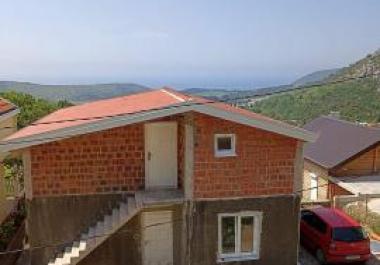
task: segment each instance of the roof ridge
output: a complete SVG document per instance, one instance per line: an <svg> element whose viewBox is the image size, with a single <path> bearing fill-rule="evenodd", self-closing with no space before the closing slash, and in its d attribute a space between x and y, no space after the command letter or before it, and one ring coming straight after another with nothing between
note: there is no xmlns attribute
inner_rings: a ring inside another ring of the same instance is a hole
<svg viewBox="0 0 380 265"><path fill-rule="evenodd" d="M175 99L181 102L185 102L187 100L183 98L178 95L175 94L165 87L161 88L160 91L161 91L168 94L169 95Z"/></svg>
<svg viewBox="0 0 380 265"><path fill-rule="evenodd" d="M359 124L356 122L349 121L326 115L323 115L318 118L323 118L338 122L353 126L359 128L361 128L371 130L380 131L380 128L368 126L363 126Z"/></svg>

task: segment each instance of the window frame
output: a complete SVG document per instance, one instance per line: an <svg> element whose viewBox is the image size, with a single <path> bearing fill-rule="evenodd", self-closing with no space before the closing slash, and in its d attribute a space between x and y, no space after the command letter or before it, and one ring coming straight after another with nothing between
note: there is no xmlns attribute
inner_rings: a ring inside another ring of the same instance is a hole
<svg viewBox="0 0 380 265"><path fill-rule="evenodd" d="M225 262L245 260L258 260L260 257L260 247L261 239L262 225L263 213L259 211L241 211L243 212L227 213L222 213L218 214L218 249L217 262ZM225 217L235 217L235 252L231 253L222 253L222 219ZM253 252L241 252L241 219L244 217L252 217L254 222L253 233Z"/></svg>
<svg viewBox="0 0 380 265"><path fill-rule="evenodd" d="M318 200L319 195L319 191L318 187L319 183L319 177L318 175L314 173L310 173L310 199L311 201L315 201ZM315 185L312 185L313 184Z"/></svg>
<svg viewBox="0 0 380 265"><path fill-rule="evenodd" d="M234 134L214 134L214 153L216 157L229 157L236 156L236 135ZM218 149L218 139L221 138L225 138L228 137L231 139L231 149L224 150L222 151Z"/></svg>

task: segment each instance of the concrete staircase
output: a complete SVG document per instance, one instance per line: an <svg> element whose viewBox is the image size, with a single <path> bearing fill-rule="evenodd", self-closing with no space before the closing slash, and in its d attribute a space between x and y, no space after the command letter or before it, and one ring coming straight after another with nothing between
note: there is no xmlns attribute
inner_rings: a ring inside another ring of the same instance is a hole
<svg viewBox="0 0 380 265"><path fill-rule="evenodd" d="M128 199L119 203L116 207L112 209L112 213L104 216L97 223L90 227L86 232L81 234L79 238L71 243L71 245L67 247L53 258L49 261L48 265L75 265L89 254L130 220L134 216L138 213L140 207L136 206L136 201L134 197L128 197Z"/></svg>

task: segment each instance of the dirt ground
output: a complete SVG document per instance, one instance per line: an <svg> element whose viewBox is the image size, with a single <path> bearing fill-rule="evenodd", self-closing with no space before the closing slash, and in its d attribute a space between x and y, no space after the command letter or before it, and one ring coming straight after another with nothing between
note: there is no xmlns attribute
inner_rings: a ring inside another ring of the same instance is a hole
<svg viewBox="0 0 380 265"><path fill-rule="evenodd" d="M311 255L308 251L301 247L300 249L299 258L299 265L319 265L319 264L316 260L313 255ZM379 259L374 256L365 264L368 265L380 265L380 259Z"/></svg>

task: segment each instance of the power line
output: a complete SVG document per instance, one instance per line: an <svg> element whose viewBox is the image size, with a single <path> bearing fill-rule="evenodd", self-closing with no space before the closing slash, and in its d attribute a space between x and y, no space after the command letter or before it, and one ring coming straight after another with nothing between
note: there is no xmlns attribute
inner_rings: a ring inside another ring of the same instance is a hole
<svg viewBox="0 0 380 265"><path fill-rule="evenodd" d="M265 95L272 95L280 93L293 92L291 91L297 90L328 85L335 84L361 79L367 78L380 75L378 74L374 74L352 78L346 78L346 79L323 83L306 86L298 87L292 90L273 92ZM120 113L122 114L100 116L83 118L61 120L46 122L41 122L33 123L28 126L35 126L43 124L48 124L68 122L94 120L105 119L103 118L121 117L130 114L128 113ZM186 104L168 106L160 108L151 109L133 113L134 114L143 113L152 111L157 110L162 110L185 106L200 105L212 103L219 103L228 102L228 100L222 100L218 101L214 100L198 102L189 102ZM71 243L76 240L57 244L43 245L34 247L26 249L20 249L0 252L0 255L2 255L38 249L50 247L58 247L67 245ZM33 140L23 140L12 142L17 144L18 143L37 142L47 140L53 140L64 139L68 137L46 137L41 139ZM325 183L327 184L317 185L316 187L298 190L289 194L298 195L300 193L322 187L331 185L331 183ZM126 233L131 231L122 230L115 233L109 234L105 234L89 237L86 239L91 239L101 237L108 236L119 233ZM144 227L145 228L152 226L156 226L181 221L181 219L177 219L169 222L157 223ZM354 176L349 178L345 178L345 180L360 178L362 176ZM15 127L2 127L1 129L15 129ZM246 96L239 99L244 99L251 98L254 96ZM238 98L232 99L237 101ZM4 145L4 143L0 143L0 145ZM265 96L264 94L259 96Z"/></svg>
<svg viewBox="0 0 380 265"><path fill-rule="evenodd" d="M285 90L275 91L267 93L255 95L248 95L244 97L240 97L231 99L229 100L237 100L248 99L258 97L263 97L277 94L281 94L289 92L294 92L294 91L323 86L329 85L333 85L357 80L365 79L367 78L380 76L380 74L375 73L373 74L366 75L355 77L353 77L336 80L327 82L321 82L313 84L308 85L298 86Z"/></svg>
<svg viewBox="0 0 380 265"><path fill-rule="evenodd" d="M207 99L201 102L193 102L189 101L184 104L177 104L169 106L158 108L149 109L131 113L124 113L109 115L104 115L89 117L81 118L65 119L52 121L42 122L34 122L28 125L28 127L33 126L53 124L68 122L83 121L97 120L116 117L121 117L132 114L136 114L158 110L162 110L181 107L186 106L200 105L216 103L231 103L231 100L236 100L249 99L253 97L259 97L273 95L281 93L291 92L295 90L300 90L310 88L336 84L373 77L380 76L380 74L372 74L363 76L347 78L333 81L329 82L325 82L316 84L301 86L295 88L290 90L282 91L276 91L261 95L255 96L256 95L250 96L245 96L231 99L217 100L213 100ZM16 127L1 127L0 129L16 129Z"/></svg>
<svg viewBox="0 0 380 265"><path fill-rule="evenodd" d="M123 117L131 114L131 113L123 113L118 114L109 115L89 117L83 118L67 119L45 122L38 122L30 124L29 126L34 126L51 124L80 121L99 120L109 118L119 117ZM215 103L224 103L227 101L206 100L201 102L192 102L190 101L183 104L177 104L160 108L155 108L147 110L143 110L136 112L132 113L133 114L141 114L148 113L152 111L159 111L176 108L181 107L200 105L210 104ZM24 140L23 139L10 142L13 144L32 143L36 143L43 142L46 140L60 140L68 138L69 136L62 137L58 136L56 137L46 137L38 139ZM335 84L360 79L367 78L380 75L380 74L371 74L373 75L359 76L361 77L342 79L342 80L331 82ZM312 85L307 87L310 88L314 86L319 86L323 84L319 84L317 85ZM0 146L4 145L8 145L10 143L0 143ZM7 129L12 128L10 127L0 128L0 130L5 128ZM326 83L322 85L326 85L330 83Z"/></svg>
<svg viewBox="0 0 380 265"><path fill-rule="evenodd" d="M93 239L119 234L129 233L133 232L133 234L138 234L134 231L129 229L123 229L113 233L105 233L100 235L96 235L87 237L84 239L76 239L66 242L48 244L32 247L25 249L18 249L0 252L0 256L3 255L16 253L33 250L47 248L56 247L62 247L67 246L72 243L76 241L87 241ZM173 219L172 221L162 222L156 223L142 227L143 230L153 227L167 224L171 224L177 222L184 221L181 219Z"/></svg>
<svg viewBox="0 0 380 265"><path fill-rule="evenodd" d="M0 252L0 256L3 255L16 253L33 250L38 249L67 246L75 241L81 240L82 239L76 239L66 242L59 243L53 244L48 244L32 247L25 249L18 249ZM83 240L89 240L113 235L118 234L130 233L133 232L133 234L138 234L137 232L132 230L127 229L123 229L113 233L107 233L99 235L90 236ZM308 191L331 185L331 183L325 183L327 184L317 185L316 187L297 190L297 191L287 194L283 194L286 195L294 195L299 196L299 193L301 193L305 191ZM182 217L177 219L173 219L172 221L155 223L153 224L142 227L144 230L148 228L167 224L170 224L183 221ZM354 176L350 177L345 177L345 180L350 180L359 178L362 176ZM335 182L334 185L336 185Z"/></svg>

